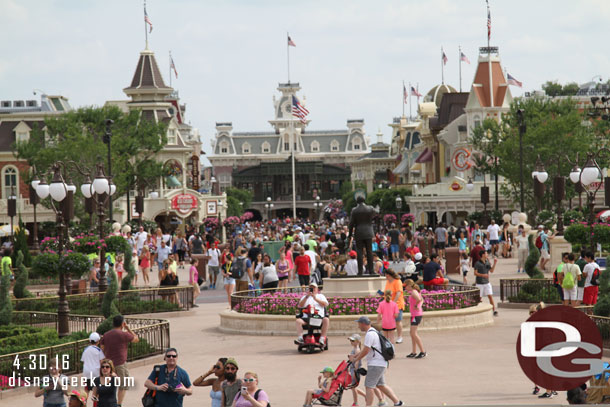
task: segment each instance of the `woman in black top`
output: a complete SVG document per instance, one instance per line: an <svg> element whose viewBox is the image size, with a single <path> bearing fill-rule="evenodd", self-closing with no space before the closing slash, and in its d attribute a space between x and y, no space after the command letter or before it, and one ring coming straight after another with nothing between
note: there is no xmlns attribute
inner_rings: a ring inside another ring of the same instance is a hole
<svg viewBox="0 0 610 407"><path fill-rule="evenodd" d="M203 247L203 242L199 234L197 234L193 239L190 244L191 246L191 254L204 254Z"/></svg>
<svg viewBox="0 0 610 407"><path fill-rule="evenodd" d="M113 362L109 359L103 359L100 363L100 376L94 379L93 398L94 401L98 401L97 407L117 407L117 392L118 386L115 382L116 374Z"/></svg>

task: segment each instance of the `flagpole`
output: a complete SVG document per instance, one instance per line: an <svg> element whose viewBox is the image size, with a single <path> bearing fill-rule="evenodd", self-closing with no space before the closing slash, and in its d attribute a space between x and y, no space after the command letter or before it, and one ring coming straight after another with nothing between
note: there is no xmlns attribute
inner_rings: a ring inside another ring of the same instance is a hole
<svg viewBox="0 0 610 407"><path fill-rule="evenodd" d="M144 19L145 35L145 49L148 49L148 35L147 24L146 19ZM146 15L146 0L144 0L144 11Z"/></svg>
<svg viewBox="0 0 610 407"><path fill-rule="evenodd" d="M287 71L288 83L290 83L290 71L289 54L289 47L290 47L288 39L289 38L289 34L287 31L286 47L287 45Z"/></svg>
<svg viewBox="0 0 610 407"><path fill-rule="evenodd" d="M460 45L459 47L459 84L459 88L460 94L462 91L462 70L461 72L462 59L461 54L462 56L461 47Z"/></svg>
<svg viewBox="0 0 610 407"><path fill-rule="evenodd" d="M403 79L402 83L403 85L402 102L402 117L406 116L405 115L405 100L406 102L405 93L405 83Z"/></svg>
<svg viewBox="0 0 610 407"><path fill-rule="evenodd" d="M490 94L490 105L493 109L494 106L493 89L493 81L492 66L491 59L490 36L490 30L489 26L490 22L490 15L489 4L488 0L486 0L488 15L488 37L487 41L488 57L489 78Z"/></svg>
<svg viewBox="0 0 610 407"><path fill-rule="evenodd" d="M444 53L442 45L441 48L441 62L442 80L442 84L444 84L444 61L443 57Z"/></svg>
<svg viewBox="0 0 610 407"><path fill-rule="evenodd" d="M171 53L171 49L169 52L169 82L170 88L172 85L172 77L171 72L172 74L171 61L172 60Z"/></svg>
<svg viewBox="0 0 610 407"><path fill-rule="evenodd" d="M296 188L295 165L295 153L294 146L296 142L296 132L294 128L294 121L293 123L294 118L292 116L290 119L291 145L291 153L292 151L291 157L292 183L293 197L292 195L293 218L295 220L297 216L296 211ZM291 106L293 106L292 103L291 101Z"/></svg>
<svg viewBox="0 0 610 407"><path fill-rule="evenodd" d="M410 116L409 117L411 122L412 120L412 108L411 110L412 104L412 93L413 93L411 89L412 87L411 83L409 81L409 112Z"/></svg>

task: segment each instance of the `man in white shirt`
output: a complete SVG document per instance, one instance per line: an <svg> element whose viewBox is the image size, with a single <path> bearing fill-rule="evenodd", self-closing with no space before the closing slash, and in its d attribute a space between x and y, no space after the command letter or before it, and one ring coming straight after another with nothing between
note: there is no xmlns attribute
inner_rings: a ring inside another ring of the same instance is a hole
<svg viewBox="0 0 610 407"><path fill-rule="evenodd" d="M139 231L135 236L136 246L138 257L141 253L141 251L147 239L148 235L148 234L141 225Z"/></svg>
<svg viewBox="0 0 610 407"><path fill-rule="evenodd" d="M315 271L317 264L320 260L320 258L317 254L317 253L312 250L311 249L308 244L304 244L305 254L311 259L310 268L310 274L311 274Z"/></svg>
<svg viewBox="0 0 610 407"><path fill-rule="evenodd" d="M305 308L304 313L308 313L311 305L323 319L321 330L320 342L321 346L325 344L329 323L329 319L325 314L325 307L327 307L329 303L325 296L319 292L317 284L313 282L309 284L309 292L301 298L298 304L298 308L301 309ZM298 337L296 342L303 343L303 326L307 323L301 318L297 318L296 323Z"/></svg>
<svg viewBox="0 0 610 407"><path fill-rule="evenodd" d="M100 336L97 332L93 332L89 337L90 345L82 352L81 362L83 362L83 377L86 378L87 384L85 387L85 391L87 395L93 387L93 379L100 376L100 363L105 357L104 352L99 348Z"/></svg>
<svg viewBox="0 0 610 407"><path fill-rule="evenodd" d="M215 289L216 284L218 275L220 270L219 265L220 250L215 247L208 249L208 255L210 258L208 262L208 270L210 278L210 289Z"/></svg>
<svg viewBox="0 0 610 407"><path fill-rule="evenodd" d="M496 224L494 219L492 219L490 224L487 229L487 236L491 246L492 254L493 255L497 257L496 254L497 251L499 246L499 233L500 229L499 225Z"/></svg>
<svg viewBox="0 0 610 407"><path fill-rule="evenodd" d="M366 406L372 406L374 399L374 389L377 388L392 400L395 406L404 406L403 402L399 400L391 388L385 384L384 374L388 364L380 353L381 345L378 331L371 327L371 322L369 318L365 316L361 316L357 321L359 330L366 333L363 344L362 350L358 354L348 356L349 360L355 365L360 360L366 357L367 365L367 372L365 381L366 395Z"/></svg>
<svg viewBox="0 0 610 407"><path fill-rule="evenodd" d="M593 285L591 281L593 276L596 272L601 272L600 266L595 262L595 258L593 252L586 252L584 258L587 263L584 268L582 274L586 277L585 282L583 298L583 304L588 305L595 305L597 302L599 287L598 285Z"/></svg>
<svg viewBox="0 0 610 407"><path fill-rule="evenodd" d="M170 248L166 245L165 241L161 240L161 244L159 248L157 250L157 259L158 269L161 270L163 269L163 262L168 259L171 252Z"/></svg>

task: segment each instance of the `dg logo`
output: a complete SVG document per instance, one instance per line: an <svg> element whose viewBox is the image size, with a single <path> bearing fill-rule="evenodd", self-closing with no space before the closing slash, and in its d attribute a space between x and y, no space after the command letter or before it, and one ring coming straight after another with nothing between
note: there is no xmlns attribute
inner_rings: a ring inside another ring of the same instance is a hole
<svg viewBox="0 0 610 407"><path fill-rule="evenodd" d="M526 322L522 323L516 346L518 361L523 371L530 380L542 388L558 391L565 391L578 387L588 381L590 377L603 372L602 352L603 344L600 332L595 323L583 312L567 306L550 306L539 311L532 315Z"/></svg>

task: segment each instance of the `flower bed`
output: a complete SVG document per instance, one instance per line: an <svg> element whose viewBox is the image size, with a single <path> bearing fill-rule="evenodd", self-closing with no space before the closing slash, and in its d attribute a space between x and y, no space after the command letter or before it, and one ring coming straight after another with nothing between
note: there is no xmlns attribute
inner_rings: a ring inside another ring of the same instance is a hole
<svg viewBox="0 0 610 407"><path fill-rule="evenodd" d="M265 293L255 297L241 297L232 310L242 313L276 315L294 315L298 313L297 305L304 293L294 292L289 293L278 292L274 293ZM459 309L475 306L481 301L477 289L474 296L470 291L462 291L454 289L444 290L424 290L422 292L424 300L423 311L430 311ZM356 298L334 297L328 297L329 304L328 308L330 315L352 315L375 314L382 297L362 297ZM409 312L408 295L405 300L405 312Z"/></svg>

